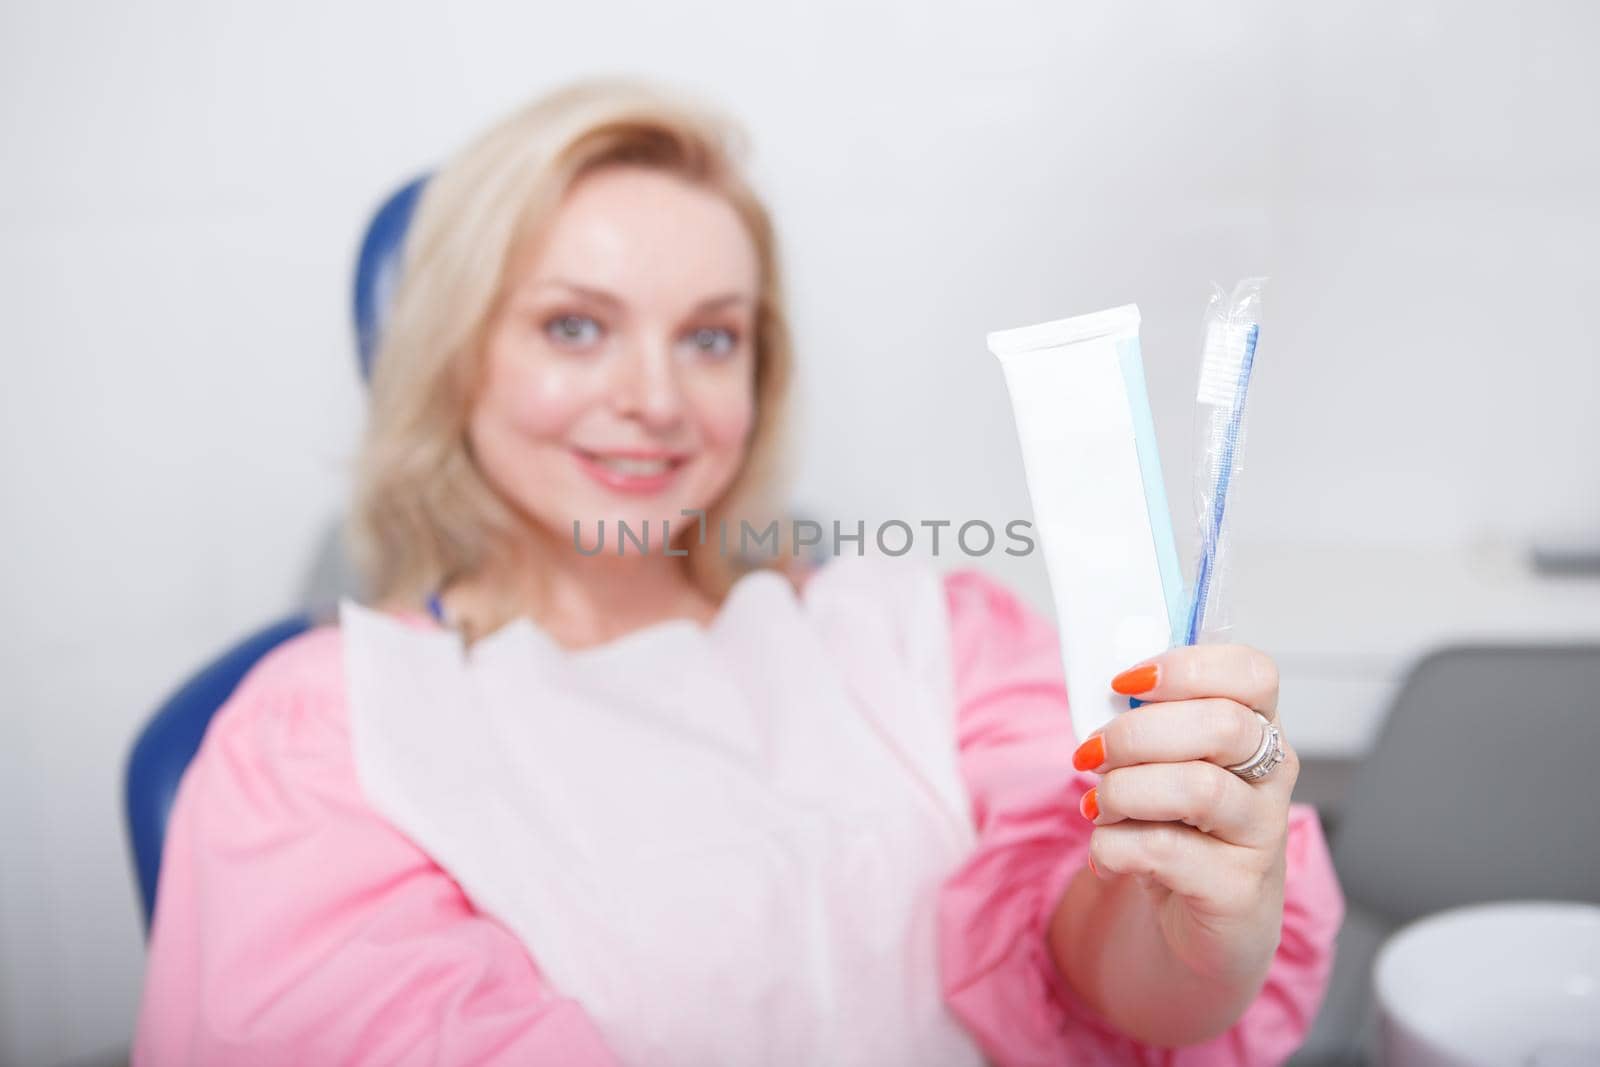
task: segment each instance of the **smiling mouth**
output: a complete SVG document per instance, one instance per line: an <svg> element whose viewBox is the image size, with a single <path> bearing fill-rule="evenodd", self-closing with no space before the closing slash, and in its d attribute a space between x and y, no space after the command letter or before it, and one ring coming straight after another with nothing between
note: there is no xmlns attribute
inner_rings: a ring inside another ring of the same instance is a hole
<svg viewBox="0 0 1600 1067"><path fill-rule="evenodd" d="M576 452L586 460L624 478L650 478L664 475L682 466L688 460L687 456L656 455L651 456L623 453L602 453L576 448Z"/></svg>

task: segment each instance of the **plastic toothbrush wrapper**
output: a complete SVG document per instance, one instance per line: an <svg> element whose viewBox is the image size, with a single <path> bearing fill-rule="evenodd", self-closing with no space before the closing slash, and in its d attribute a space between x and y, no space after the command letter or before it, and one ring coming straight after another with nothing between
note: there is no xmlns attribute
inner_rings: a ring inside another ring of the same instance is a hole
<svg viewBox="0 0 1600 1067"><path fill-rule="evenodd" d="M1215 286L1206 314L1204 347L1198 385L1196 418L1197 456L1194 496L1199 533L1199 551L1181 640L1188 645L1225 639L1231 627L1227 601L1223 597L1228 559L1228 506L1243 470L1246 401L1258 349L1261 293L1267 279L1257 277L1241 280L1230 294Z"/></svg>
<svg viewBox="0 0 1600 1067"><path fill-rule="evenodd" d="M1106 725L1131 703L1111 690L1110 679L1128 667L1168 649L1183 631L1185 595L1144 376L1138 333L1139 311L1133 304L1096 313L988 334L988 347L1002 364L1015 418L1029 493L1056 611L1073 724L1079 739Z"/></svg>

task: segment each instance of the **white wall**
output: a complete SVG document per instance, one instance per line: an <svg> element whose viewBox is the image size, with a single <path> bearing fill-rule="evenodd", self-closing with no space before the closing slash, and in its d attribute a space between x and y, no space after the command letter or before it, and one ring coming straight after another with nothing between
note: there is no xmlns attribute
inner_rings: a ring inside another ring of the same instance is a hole
<svg viewBox="0 0 1600 1067"><path fill-rule="evenodd" d="M1265 270L1273 276L1255 395L1245 537L1266 542L1431 546L1600 533L1599 312L1600 75L1592 62L1600 9L1582 3L1248 4L809 4L769 10L743 3L436 4L64 4L19 0L0 10L0 343L4 343L4 679L10 693L0 745L0 1062L37 1064L86 1057L124 1043L138 996L142 946L119 817L120 760L143 717L204 656L290 606L326 520L338 510L362 403L350 353L345 294L355 241L375 200L526 96L580 73L654 73L713 95L748 120L786 242L803 364L805 465L797 500L826 518L1005 518L1028 513L1008 403L984 332L1134 300L1144 308L1147 365L1173 496L1186 518L1191 379L1207 282ZM999 569L1043 603L1037 559Z"/></svg>

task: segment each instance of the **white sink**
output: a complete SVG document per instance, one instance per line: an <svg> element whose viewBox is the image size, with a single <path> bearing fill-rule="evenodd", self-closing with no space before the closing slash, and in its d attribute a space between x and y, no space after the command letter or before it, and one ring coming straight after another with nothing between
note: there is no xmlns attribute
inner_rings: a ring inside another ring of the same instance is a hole
<svg viewBox="0 0 1600 1067"><path fill-rule="evenodd" d="M1381 1021L1381 1049L1386 1067L1568 1067L1600 1065L1600 907L1572 902L1505 902L1447 910L1412 923L1391 935L1375 958L1374 980Z"/></svg>

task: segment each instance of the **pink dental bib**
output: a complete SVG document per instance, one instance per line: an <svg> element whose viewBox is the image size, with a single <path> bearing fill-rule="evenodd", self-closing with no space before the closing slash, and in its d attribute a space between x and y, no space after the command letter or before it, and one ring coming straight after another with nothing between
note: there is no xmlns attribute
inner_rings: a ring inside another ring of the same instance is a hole
<svg viewBox="0 0 1600 1067"><path fill-rule="evenodd" d="M738 581L709 628L686 620L656 624L594 649L565 651L527 619L518 619L465 652L457 633L414 626L346 600L341 606L352 742L360 783L372 806L447 869L479 909L514 931L555 988L580 1002L622 1063L645 1065L977 1065L983 1058L941 1001L936 913L940 887L974 847L974 830L958 764L947 605L939 576L907 561L844 558L820 570L799 595L775 572L754 572Z"/></svg>

